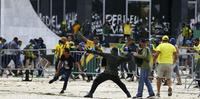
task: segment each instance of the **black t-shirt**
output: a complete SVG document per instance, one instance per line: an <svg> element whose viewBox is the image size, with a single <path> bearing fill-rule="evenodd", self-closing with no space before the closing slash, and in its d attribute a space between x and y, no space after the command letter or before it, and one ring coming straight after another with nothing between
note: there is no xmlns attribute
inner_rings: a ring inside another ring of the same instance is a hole
<svg viewBox="0 0 200 99"><path fill-rule="evenodd" d="M76 61L75 60L71 55L67 58L63 55L62 55L59 61L61 62L63 68L64 67L66 69L70 69L71 70L73 68L74 64Z"/></svg>

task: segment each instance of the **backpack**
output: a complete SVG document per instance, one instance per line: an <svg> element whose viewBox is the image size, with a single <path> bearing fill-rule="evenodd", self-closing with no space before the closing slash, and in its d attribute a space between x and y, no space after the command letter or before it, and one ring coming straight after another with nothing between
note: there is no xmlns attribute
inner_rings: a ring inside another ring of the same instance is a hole
<svg viewBox="0 0 200 99"><path fill-rule="evenodd" d="M147 52L147 57L144 59L140 59L142 58L135 57L135 61L138 67L142 67L141 66L144 60L145 61L149 62L150 60L150 52L148 48L146 48ZM140 49L138 52L138 54L142 54L143 49Z"/></svg>
<svg viewBox="0 0 200 99"><path fill-rule="evenodd" d="M33 46L32 45L28 45L23 49L25 50L24 53L25 57L33 59L36 57L33 52L33 50L32 52Z"/></svg>

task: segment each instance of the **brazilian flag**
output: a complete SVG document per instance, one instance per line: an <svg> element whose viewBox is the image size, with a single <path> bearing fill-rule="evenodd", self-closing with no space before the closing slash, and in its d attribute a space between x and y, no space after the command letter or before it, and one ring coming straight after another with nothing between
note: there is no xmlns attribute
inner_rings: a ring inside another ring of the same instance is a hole
<svg viewBox="0 0 200 99"><path fill-rule="evenodd" d="M84 53L84 54L81 59L81 65L85 67L83 68L87 71L85 72L90 74L91 73L97 73L97 69L101 66L99 66L100 61L100 57L99 56L87 53Z"/></svg>

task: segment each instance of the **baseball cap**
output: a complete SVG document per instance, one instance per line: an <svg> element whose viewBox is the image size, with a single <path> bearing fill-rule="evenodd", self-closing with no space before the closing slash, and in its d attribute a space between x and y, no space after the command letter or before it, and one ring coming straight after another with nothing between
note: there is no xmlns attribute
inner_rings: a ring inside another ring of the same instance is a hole
<svg viewBox="0 0 200 99"><path fill-rule="evenodd" d="M162 40L169 40L169 37L166 35L162 37Z"/></svg>

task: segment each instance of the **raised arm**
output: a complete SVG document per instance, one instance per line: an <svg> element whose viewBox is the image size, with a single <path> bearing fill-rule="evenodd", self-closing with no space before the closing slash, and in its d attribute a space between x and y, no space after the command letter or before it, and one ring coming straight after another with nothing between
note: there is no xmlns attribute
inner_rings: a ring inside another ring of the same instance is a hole
<svg viewBox="0 0 200 99"><path fill-rule="evenodd" d="M81 34L81 32L77 32L79 33L75 33L85 42L89 41L88 40L86 37Z"/></svg>

